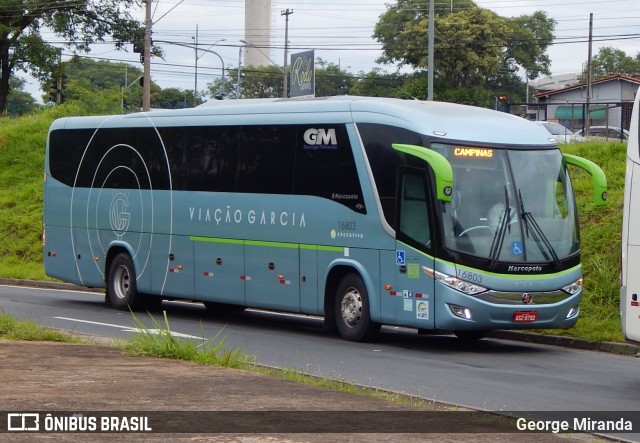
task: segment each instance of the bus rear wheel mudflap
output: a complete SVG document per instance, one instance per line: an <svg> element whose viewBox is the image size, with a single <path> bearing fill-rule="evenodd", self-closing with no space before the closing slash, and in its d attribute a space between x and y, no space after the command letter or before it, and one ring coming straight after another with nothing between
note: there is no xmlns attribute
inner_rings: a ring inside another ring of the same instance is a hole
<svg viewBox="0 0 640 443"><path fill-rule="evenodd" d="M106 298L113 308L120 310L141 310L157 308L162 301L162 297L152 297L137 291L136 276L134 265L128 253L119 253L113 259L109 267L109 272L107 278L107 291Z"/></svg>
<svg viewBox="0 0 640 443"><path fill-rule="evenodd" d="M336 292L336 297L334 305L336 326L342 338L351 341L364 341L372 339L380 330L380 324L372 321L370 317L370 309L367 289L362 279L358 274L351 273L344 276L340 283Z"/></svg>

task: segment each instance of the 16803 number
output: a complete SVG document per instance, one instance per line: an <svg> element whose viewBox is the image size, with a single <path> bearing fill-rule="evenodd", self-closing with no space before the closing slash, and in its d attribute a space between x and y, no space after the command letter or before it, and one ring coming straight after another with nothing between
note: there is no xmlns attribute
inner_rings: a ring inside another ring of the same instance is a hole
<svg viewBox="0 0 640 443"><path fill-rule="evenodd" d="M476 283L481 283L484 277L480 274L465 270L458 270L458 277L464 279L464 280Z"/></svg>
<svg viewBox="0 0 640 443"><path fill-rule="evenodd" d="M355 231L356 229L356 222L354 221L339 221L338 224L338 229L342 231Z"/></svg>

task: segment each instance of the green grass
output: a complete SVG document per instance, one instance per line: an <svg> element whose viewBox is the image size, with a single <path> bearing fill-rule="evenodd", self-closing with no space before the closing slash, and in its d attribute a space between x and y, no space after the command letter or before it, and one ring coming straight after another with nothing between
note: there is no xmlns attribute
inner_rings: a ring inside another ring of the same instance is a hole
<svg viewBox="0 0 640 443"><path fill-rule="evenodd" d="M16 119L0 118L0 235L3 240L0 244L0 276L21 279L47 279L42 264L42 203L44 168L44 153L48 128L54 119L79 112L79 108L72 105L46 109L42 112Z"/></svg>
<svg viewBox="0 0 640 443"><path fill-rule="evenodd" d="M8 314L4 313L0 313L0 339L31 341L48 341L74 343L80 342L81 340L61 331L42 327L31 321L19 321Z"/></svg>
<svg viewBox="0 0 640 443"><path fill-rule="evenodd" d="M596 207L593 202L590 175L576 168L570 170L575 191L577 196L581 238L582 261L585 280L580 320L573 329L550 332L565 335L600 341L623 341L619 313L620 260L621 248L621 237L624 191L624 181L626 150L626 143L614 142L588 142L574 144L564 147L563 151L590 159L600 166L606 174L608 182L608 204L604 207Z"/></svg>
<svg viewBox="0 0 640 443"><path fill-rule="evenodd" d="M220 336L222 331L211 339L202 338L196 341L192 339L185 340L176 337L171 331L165 310L163 314L164 323L160 323L151 316L152 328L146 327L134 314L134 321L139 332L133 335L131 339L123 345L124 348L138 355L150 356L191 361L202 364L234 368L247 368L255 360L245 355L239 348L227 349L224 344L224 338Z"/></svg>
<svg viewBox="0 0 640 443"><path fill-rule="evenodd" d="M581 317L575 328L545 332L595 340L622 341L619 311L620 238L622 215L626 144L617 142L588 142L563 146L563 151L590 159L602 167L608 177L609 191L609 204L605 207L596 207L593 202L590 176L578 168L571 168L572 179L577 196L582 246L582 260L585 277L584 297L581 306ZM80 115L88 113L76 105L70 104L51 108L37 114L17 119L0 119L0 239L0 277L39 280L50 280L45 276L42 264L42 191L44 152L47 130L51 122L56 118L67 115Z"/></svg>

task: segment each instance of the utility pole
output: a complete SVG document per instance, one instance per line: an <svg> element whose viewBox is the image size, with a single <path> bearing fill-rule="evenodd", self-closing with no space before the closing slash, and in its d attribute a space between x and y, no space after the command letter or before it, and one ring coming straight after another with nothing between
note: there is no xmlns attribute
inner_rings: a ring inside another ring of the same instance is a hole
<svg viewBox="0 0 640 443"><path fill-rule="evenodd" d="M430 0L429 8L428 31L428 82L427 101L433 101L433 92L434 70L434 29L435 25L434 0Z"/></svg>
<svg viewBox="0 0 640 443"><path fill-rule="evenodd" d="M590 107L592 91L592 39L593 17L593 13L590 13L589 28L588 50L587 71L587 95L586 99L585 120L585 127L584 133L589 136L590 132Z"/></svg>
<svg viewBox="0 0 640 443"><path fill-rule="evenodd" d="M152 0L145 0L145 26L143 64L144 62L143 77L143 112L148 112L150 109L150 101L151 95L150 86L151 82L150 77L150 61L151 39L151 6Z"/></svg>
<svg viewBox="0 0 640 443"><path fill-rule="evenodd" d="M293 14L293 10L287 9L281 12L281 16L285 16L286 20L285 31L284 54L283 75L283 98L287 98L288 94L287 75L287 67L288 45L288 35L289 15Z"/></svg>

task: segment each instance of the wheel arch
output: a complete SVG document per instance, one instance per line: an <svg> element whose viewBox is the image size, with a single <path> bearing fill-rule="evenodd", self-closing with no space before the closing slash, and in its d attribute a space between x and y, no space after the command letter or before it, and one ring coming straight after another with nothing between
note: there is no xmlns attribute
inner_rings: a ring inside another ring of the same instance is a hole
<svg viewBox="0 0 640 443"><path fill-rule="evenodd" d="M333 323L335 322L334 314L335 294L342 279L347 275L351 273L358 274L362 279L367 289L370 309L370 316L373 321L380 322L380 306L378 294L379 294L369 273L359 262L352 260L336 260L330 264L325 281L324 298L324 311L325 319Z"/></svg>
<svg viewBox="0 0 640 443"><path fill-rule="evenodd" d="M131 246L126 243L122 242L114 242L109 245L109 248L105 257L104 274L105 284L107 284L112 261L118 254L123 253L128 254L132 261L135 271L138 267Z"/></svg>

